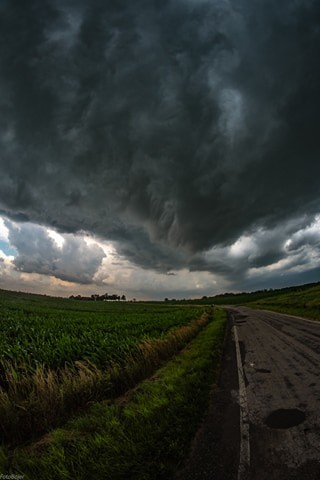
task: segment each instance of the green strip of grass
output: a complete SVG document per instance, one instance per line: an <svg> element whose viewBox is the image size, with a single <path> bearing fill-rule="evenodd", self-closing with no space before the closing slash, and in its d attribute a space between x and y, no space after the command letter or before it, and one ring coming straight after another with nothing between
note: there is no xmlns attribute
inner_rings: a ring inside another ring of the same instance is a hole
<svg viewBox="0 0 320 480"><path fill-rule="evenodd" d="M260 299L252 303L248 303L248 307L271 310L276 312L299 316L309 319L320 320L320 284L311 284L313 285L308 285L293 287L287 289L283 289L282 293L272 297L273 298L266 298Z"/></svg>
<svg viewBox="0 0 320 480"><path fill-rule="evenodd" d="M319 308L306 306L293 306L287 305L289 306L278 304L265 304L261 302L253 303L247 304L248 307L261 309L268 310L280 313L285 313L285 314L297 316L308 319L316 320L320 321L320 312Z"/></svg>
<svg viewBox="0 0 320 480"><path fill-rule="evenodd" d="M25 450L17 450L10 459L3 458L1 472L18 473L24 474L24 479L73 480L101 479L106 480L131 479L141 480L170 479L185 455L207 404L210 387L216 378L222 349L226 321L224 312L216 309L213 321L196 337L182 353L169 362L152 378L141 383L138 388L126 397L114 404L103 402L94 405L88 414L69 423L65 428L53 431L47 438Z"/></svg>

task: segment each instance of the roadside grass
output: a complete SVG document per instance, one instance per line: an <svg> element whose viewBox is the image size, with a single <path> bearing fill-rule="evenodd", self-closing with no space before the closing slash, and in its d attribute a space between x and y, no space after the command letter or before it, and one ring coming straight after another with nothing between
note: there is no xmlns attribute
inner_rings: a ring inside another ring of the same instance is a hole
<svg viewBox="0 0 320 480"><path fill-rule="evenodd" d="M140 381L153 373L162 363L170 358L185 346L210 321L210 315L206 313L188 324L171 330L164 338L156 339L148 339L141 342L127 355L123 362L114 362L109 369L105 370L97 367L94 363L87 361L76 361L73 366L57 369L48 369L39 365L31 375L27 368L24 370L22 365L16 366L12 362L2 363L4 379L6 384L5 388L0 387L0 429L2 440L13 446L36 437L65 422L72 415L87 408L94 402L115 397L122 394Z"/></svg>
<svg viewBox="0 0 320 480"><path fill-rule="evenodd" d="M256 303L261 304L277 305L286 299L289 303L288 308L293 307L292 303L298 302L297 308L302 310L305 308L313 307L313 315L317 315L316 311L319 309L320 301L320 282L298 285L276 289L266 289L248 292L234 293L229 292L211 297L204 296L202 299L185 301L184 303L202 305L244 305ZM172 300L170 304L174 305L176 303ZM287 307L283 304L283 308Z"/></svg>
<svg viewBox="0 0 320 480"><path fill-rule="evenodd" d="M283 294L269 298L259 300L248 304L248 306L255 308L267 309L270 310L316 320L320 320L320 286L319 285L308 288L308 289L302 287L300 291L298 286L296 291Z"/></svg>
<svg viewBox="0 0 320 480"><path fill-rule="evenodd" d="M50 480L86 480L90 478L97 480L142 480L171 479L186 454L193 436L207 406L210 388L216 378L222 350L226 321L225 311L215 309L214 318L183 351L164 366L151 378L143 382L136 388L114 402L95 403L87 414L71 421L63 428L54 431L38 442L24 449L16 449L8 458L3 450L0 456L0 470L12 474L23 474L25 480L43 479Z"/></svg>

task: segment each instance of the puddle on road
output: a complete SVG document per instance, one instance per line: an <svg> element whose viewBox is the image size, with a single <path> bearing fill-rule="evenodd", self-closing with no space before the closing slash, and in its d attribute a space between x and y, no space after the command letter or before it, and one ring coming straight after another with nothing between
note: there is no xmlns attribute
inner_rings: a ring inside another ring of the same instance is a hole
<svg viewBox="0 0 320 480"><path fill-rule="evenodd" d="M269 428L278 429L287 429L298 425L304 421L306 417L305 413L301 410L297 409L280 409L274 411L266 418L265 423Z"/></svg>
<svg viewBox="0 0 320 480"><path fill-rule="evenodd" d="M247 316L247 315L238 314L234 317L235 323L235 325L240 327L240 326L245 324L247 323L246 321L248 317Z"/></svg>

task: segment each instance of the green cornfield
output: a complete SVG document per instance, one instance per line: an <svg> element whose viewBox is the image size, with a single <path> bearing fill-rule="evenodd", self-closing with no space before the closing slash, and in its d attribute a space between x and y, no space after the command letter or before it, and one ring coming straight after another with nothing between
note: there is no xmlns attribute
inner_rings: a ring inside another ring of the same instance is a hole
<svg viewBox="0 0 320 480"><path fill-rule="evenodd" d="M30 440L62 424L75 413L85 410L94 402L112 399L122 394L153 373L156 369L186 346L210 320L210 315L204 307L161 303L84 301L10 292L0 290L0 434L7 444L15 445Z"/></svg>
<svg viewBox="0 0 320 480"><path fill-rule="evenodd" d="M163 338L170 329L184 325L196 318L205 310L201 307L180 306L152 303L134 303L81 301L23 294L16 295L12 292L0 291L0 326L1 330L0 343L1 363L13 362L17 366L22 365L32 370L40 365L53 369L71 365L76 361L88 360L100 368L107 368L110 363L123 361L128 353L139 343L145 340Z"/></svg>

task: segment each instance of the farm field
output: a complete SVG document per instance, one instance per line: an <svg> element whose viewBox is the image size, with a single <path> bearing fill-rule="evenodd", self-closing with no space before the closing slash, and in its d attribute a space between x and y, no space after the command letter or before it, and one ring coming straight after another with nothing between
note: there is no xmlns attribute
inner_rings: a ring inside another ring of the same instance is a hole
<svg viewBox="0 0 320 480"><path fill-rule="evenodd" d="M218 374L225 329L225 312L221 310L214 312L213 318L181 352L170 359L150 377L125 394L111 401L96 402L80 415L31 444L18 447L11 451L3 447L0 453L0 471L13 475L22 475L25 480L41 479L54 480L88 479L86 478L117 480L128 478L135 480L168 480L172 479L186 457L190 448L191 442L206 410L209 399L209 391Z"/></svg>
<svg viewBox="0 0 320 480"><path fill-rule="evenodd" d="M149 376L158 368L187 345L212 319L212 312L208 307L160 303L139 303L82 301L3 291L0 294L0 322L2 334L0 341L0 425L1 437L9 448L33 441L53 428L63 424L70 418L87 410L93 403L105 400L112 401Z"/></svg>
<svg viewBox="0 0 320 480"><path fill-rule="evenodd" d="M84 360L92 362L97 366L106 368L116 361L122 362L127 354L140 342L152 338L163 338L170 329L184 325L205 311L202 307L188 307L148 303L102 302L72 300L0 291L0 309L1 335L0 342L1 362L12 361L18 369L33 371L39 364L52 369L72 365L75 361Z"/></svg>

